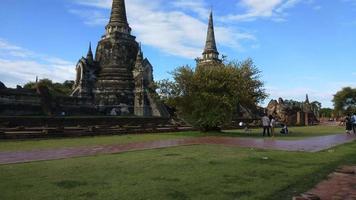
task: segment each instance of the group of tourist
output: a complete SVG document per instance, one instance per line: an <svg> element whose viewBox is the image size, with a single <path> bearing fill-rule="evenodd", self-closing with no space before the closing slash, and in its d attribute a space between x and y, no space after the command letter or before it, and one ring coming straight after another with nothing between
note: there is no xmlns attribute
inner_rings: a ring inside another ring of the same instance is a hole
<svg viewBox="0 0 356 200"><path fill-rule="evenodd" d="M262 117L263 135L265 137L267 132L268 137L274 137L275 135L275 131L277 124L276 118L271 115L266 115ZM288 134L289 132L288 128L286 124L282 124L282 130L279 132L282 134Z"/></svg>
<svg viewBox="0 0 356 200"><path fill-rule="evenodd" d="M346 124L346 132L347 134L351 134L353 132L356 136L356 113L352 114L354 115L348 114L345 120Z"/></svg>
<svg viewBox="0 0 356 200"><path fill-rule="evenodd" d="M275 118L272 115L268 116L266 115L262 117L263 134L263 136L266 136L266 132L269 138L270 137L272 133L273 138L275 136L275 132L276 122Z"/></svg>

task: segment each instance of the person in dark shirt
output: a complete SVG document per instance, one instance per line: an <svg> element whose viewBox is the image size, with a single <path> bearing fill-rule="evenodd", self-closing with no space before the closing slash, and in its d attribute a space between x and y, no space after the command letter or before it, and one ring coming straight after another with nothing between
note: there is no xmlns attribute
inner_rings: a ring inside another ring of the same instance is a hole
<svg viewBox="0 0 356 200"><path fill-rule="evenodd" d="M346 133L350 135L353 129L353 125L352 121L351 116L352 115L348 114L345 119L346 131Z"/></svg>

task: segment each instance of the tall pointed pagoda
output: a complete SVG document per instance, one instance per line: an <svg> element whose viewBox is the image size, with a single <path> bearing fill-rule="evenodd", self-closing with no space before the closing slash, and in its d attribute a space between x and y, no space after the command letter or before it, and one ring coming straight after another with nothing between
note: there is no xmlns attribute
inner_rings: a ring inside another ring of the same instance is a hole
<svg viewBox="0 0 356 200"><path fill-rule="evenodd" d="M89 43L89 49L87 54L87 58L88 62L93 62L94 61L94 57L92 51L91 43Z"/></svg>
<svg viewBox="0 0 356 200"><path fill-rule="evenodd" d="M129 26L127 19L125 1L123 0L113 0L112 9L109 24L106 26L107 34L118 31L123 33L130 34L131 34L131 29Z"/></svg>
<svg viewBox="0 0 356 200"><path fill-rule="evenodd" d="M99 64L99 72L97 80L96 87L94 91L95 95L95 102L101 111L109 111L115 109L120 110L125 115L129 115L134 113L134 93L135 85L132 71L134 68L139 45L136 41L134 36L131 35L131 29L128 24L124 0L113 0L111 15L110 20L106 28L106 33L102 38L98 45L96 52L96 60Z"/></svg>
<svg viewBox="0 0 356 200"><path fill-rule="evenodd" d="M94 59L90 45L87 57L80 60L77 66L77 77L72 96L90 98L95 106L101 114L112 115L162 116L167 113L153 97L155 92L153 88L153 69L148 60L143 58L143 54L135 36L131 35L131 29L127 20L125 0L113 0L111 14L109 22L105 28L106 30L105 34L98 43Z"/></svg>
<svg viewBox="0 0 356 200"><path fill-rule="evenodd" d="M306 98L305 102L306 104L310 104L309 97L308 93L307 95L306 93Z"/></svg>
<svg viewBox="0 0 356 200"><path fill-rule="evenodd" d="M202 55L203 55L202 59L200 59L198 64L216 63L222 63L222 62L219 58L219 51L218 53L215 37L214 24L213 17L213 13L212 11L210 12L209 21L207 35L205 47Z"/></svg>
<svg viewBox="0 0 356 200"><path fill-rule="evenodd" d="M95 62L90 42L88 52L86 57L82 57L78 62L76 66L76 77L73 88L72 95L77 97L84 98L93 98L93 89L95 84L96 78L95 74L98 70L97 63Z"/></svg>

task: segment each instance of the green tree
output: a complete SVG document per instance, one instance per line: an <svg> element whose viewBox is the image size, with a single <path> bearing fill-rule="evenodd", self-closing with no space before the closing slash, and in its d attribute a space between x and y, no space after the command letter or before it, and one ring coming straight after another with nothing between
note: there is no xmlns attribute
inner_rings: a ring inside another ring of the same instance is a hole
<svg viewBox="0 0 356 200"><path fill-rule="evenodd" d="M172 81L168 80L170 79L165 79L156 83L157 92L161 100L168 105L175 107L174 99L178 97L181 93L179 89L179 85Z"/></svg>
<svg viewBox="0 0 356 200"><path fill-rule="evenodd" d="M256 105L260 102L264 100L267 96L263 87L263 82L259 80L260 76L260 71L254 65L251 59L241 62L231 62L227 64L223 64L215 63L197 67L195 70L188 66L178 67L172 74L175 81L164 81L158 84L159 88L160 96L164 96L169 103L177 108L181 116L195 126L204 131L218 130L223 124L230 123L233 113L239 104L246 106Z"/></svg>
<svg viewBox="0 0 356 200"><path fill-rule="evenodd" d="M320 111L320 117L327 118L332 118L334 113L334 110L330 108L322 108Z"/></svg>
<svg viewBox="0 0 356 200"><path fill-rule="evenodd" d="M321 103L317 101L314 101L310 103L312 112L313 112L315 116L320 117L320 111L322 107L322 104Z"/></svg>
<svg viewBox="0 0 356 200"><path fill-rule="evenodd" d="M42 79L38 81L38 83L33 82L29 82L24 85L24 88L29 89L36 89L38 85L39 86L44 86L48 88L52 96L67 96L71 93L74 82L75 81L66 81L63 83L53 83L53 81L49 79Z"/></svg>
<svg viewBox="0 0 356 200"><path fill-rule="evenodd" d="M238 96L239 104L245 107L249 108L253 108L259 103L265 100L268 96L264 88L264 84L261 80L261 72L255 65L252 59L248 59L241 62L234 61L227 64L227 68L231 68L236 70L236 77L239 81L239 85L236 85L236 89L239 89Z"/></svg>
<svg viewBox="0 0 356 200"><path fill-rule="evenodd" d="M348 113L352 113L356 112L356 88L346 87L340 91L335 94L333 99L334 107L335 111L338 113L344 114Z"/></svg>

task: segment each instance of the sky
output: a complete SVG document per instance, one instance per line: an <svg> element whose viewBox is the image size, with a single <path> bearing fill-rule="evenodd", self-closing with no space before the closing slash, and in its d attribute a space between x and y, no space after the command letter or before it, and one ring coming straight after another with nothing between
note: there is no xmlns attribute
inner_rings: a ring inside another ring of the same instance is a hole
<svg viewBox="0 0 356 200"><path fill-rule="evenodd" d="M170 72L179 66L186 65L196 66L194 59L201 56L205 43L209 11L214 10L214 16L218 49L221 55L226 55L228 59L242 61L251 57L262 73L262 79L269 97L262 105L266 105L270 99L282 98L303 101L308 93L311 101L319 101L326 107L332 107L332 99L334 94L343 87L356 87L356 0L191 0L126 0L127 13L129 22L137 41L142 43L144 54L154 66L155 80L171 78ZM79 59L87 54L89 42L93 43L93 50L103 34L110 15L111 0L0 0L0 80L9 87L15 87L38 78L49 78L55 81L74 80L75 74L75 66Z"/></svg>

